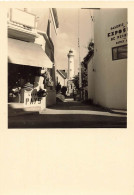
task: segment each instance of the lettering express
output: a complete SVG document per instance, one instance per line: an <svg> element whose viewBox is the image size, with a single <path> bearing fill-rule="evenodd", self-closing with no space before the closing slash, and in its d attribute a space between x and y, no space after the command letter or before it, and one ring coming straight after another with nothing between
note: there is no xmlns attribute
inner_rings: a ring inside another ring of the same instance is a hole
<svg viewBox="0 0 134 195"><path fill-rule="evenodd" d="M109 37L121 34L122 33L123 33L127 32L127 28L123 28L123 29L116 30L111 32L107 34L108 36Z"/></svg>

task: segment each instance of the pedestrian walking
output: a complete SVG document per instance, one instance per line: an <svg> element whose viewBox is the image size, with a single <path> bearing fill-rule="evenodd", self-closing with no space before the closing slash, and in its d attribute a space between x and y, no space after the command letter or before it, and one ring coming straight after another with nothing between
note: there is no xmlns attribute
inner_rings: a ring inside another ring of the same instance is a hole
<svg viewBox="0 0 134 195"><path fill-rule="evenodd" d="M75 99L76 101L77 91L74 87L73 92L73 96L75 102Z"/></svg>

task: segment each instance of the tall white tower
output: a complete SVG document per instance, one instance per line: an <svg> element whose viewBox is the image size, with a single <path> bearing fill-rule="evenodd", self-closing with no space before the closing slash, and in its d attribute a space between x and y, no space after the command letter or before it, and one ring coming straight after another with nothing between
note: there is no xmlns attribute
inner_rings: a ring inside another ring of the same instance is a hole
<svg viewBox="0 0 134 195"><path fill-rule="evenodd" d="M74 76L74 55L72 50L70 50L67 56L68 56L68 80L71 80Z"/></svg>

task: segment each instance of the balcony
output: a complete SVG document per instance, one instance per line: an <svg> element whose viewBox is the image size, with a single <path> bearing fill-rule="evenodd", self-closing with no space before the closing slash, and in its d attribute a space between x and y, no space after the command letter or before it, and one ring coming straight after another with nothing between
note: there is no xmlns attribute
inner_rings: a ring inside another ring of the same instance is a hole
<svg viewBox="0 0 134 195"><path fill-rule="evenodd" d="M26 12L22 10L16 9L10 9L9 15L8 18L8 37L11 38L18 39L24 41L30 42L34 42L38 35L36 31L36 16L30 13Z"/></svg>

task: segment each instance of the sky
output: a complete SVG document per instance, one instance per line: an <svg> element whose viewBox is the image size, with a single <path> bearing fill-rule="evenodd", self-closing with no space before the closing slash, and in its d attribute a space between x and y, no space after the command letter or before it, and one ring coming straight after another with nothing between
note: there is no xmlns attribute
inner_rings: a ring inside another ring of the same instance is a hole
<svg viewBox="0 0 134 195"><path fill-rule="evenodd" d="M71 9L66 8L62 9L60 8L58 9L57 10L59 23L59 27L56 42L56 48L57 48L55 56L58 60L57 69L67 70L68 64L68 60L67 55L70 49L71 49L75 52L74 53L75 74L77 74L78 73L79 59L78 36L79 33L80 53L80 62L85 57L88 51L87 48L90 41L93 36L92 27L93 23L91 19L92 11L90 10L69 8Z"/></svg>

